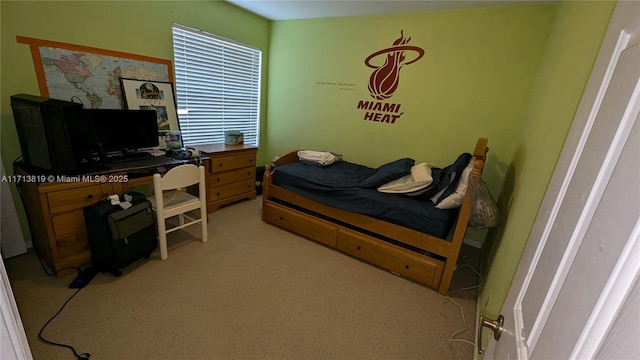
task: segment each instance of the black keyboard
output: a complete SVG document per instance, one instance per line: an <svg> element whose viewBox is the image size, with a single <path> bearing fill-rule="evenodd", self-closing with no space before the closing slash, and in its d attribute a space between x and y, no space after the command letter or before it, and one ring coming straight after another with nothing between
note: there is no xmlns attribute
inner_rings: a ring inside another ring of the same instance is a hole
<svg viewBox="0 0 640 360"><path fill-rule="evenodd" d="M122 165L119 166L134 167L154 167L158 166L169 165L175 163L175 160L170 157L164 156L157 156L150 158L133 160L133 161L117 163Z"/></svg>
<svg viewBox="0 0 640 360"><path fill-rule="evenodd" d="M106 161L115 163L122 162L133 161L137 160L153 158L155 156L148 152L136 152L132 153L128 153L123 155L116 155L108 156Z"/></svg>

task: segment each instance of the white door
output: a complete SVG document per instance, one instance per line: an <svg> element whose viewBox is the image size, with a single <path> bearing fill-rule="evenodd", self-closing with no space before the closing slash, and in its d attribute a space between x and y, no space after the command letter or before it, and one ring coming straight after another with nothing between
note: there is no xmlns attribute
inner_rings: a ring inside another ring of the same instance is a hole
<svg viewBox="0 0 640 360"><path fill-rule="evenodd" d="M0 359L5 360L31 360L32 356L26 336L6 272L3 261L0 258L0 354Z"/></svg>
<svg viewBox="0 0 640 360"><path fill-rule="evenodd" d="M640 1L618 3L581 103L557 165L503 308L504 323L502 336L498 342L491 340L485 359L588 359L599 358L604 345L614 340L607 337L614 323L626 327L626 336L639 336L640 322L616 322L619 311L628 306L625 301L636 285L640 271L640 101ZM640 354L640 346L627 344L625 349L618 348L621 358L637 358Z"/></svg>

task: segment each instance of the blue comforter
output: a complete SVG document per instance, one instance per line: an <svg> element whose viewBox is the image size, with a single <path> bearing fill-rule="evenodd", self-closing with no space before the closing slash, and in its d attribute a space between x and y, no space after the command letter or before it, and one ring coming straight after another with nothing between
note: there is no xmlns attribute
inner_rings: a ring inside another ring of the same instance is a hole
<svg viewBox="0 0 640 360"><path fill-rule="evenodd" d="M347 211L363 214L441 238L446 238L457 214L457 209L445 210L438 209L428 198L420 199L404 195L381 193L374 189L363 188L359 186L362 181L372 175L376 169L344 161L340 161L325 167L309 165L298 162L278 166L275 170L273 177L274 184L321 203ZM435 169L438 174L441 169Z"/></svg>

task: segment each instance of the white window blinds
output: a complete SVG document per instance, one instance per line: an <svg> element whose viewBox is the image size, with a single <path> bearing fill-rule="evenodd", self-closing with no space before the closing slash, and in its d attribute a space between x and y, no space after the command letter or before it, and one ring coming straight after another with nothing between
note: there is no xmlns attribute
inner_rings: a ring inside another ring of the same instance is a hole
<svg viewBox="0 0 640 360"><path fill-rule="evenodd" d="M176 95L181 134L185 145L225 142L225 131L236 130L244 133L244 144L259 146L259 117L261 57L261 50L234 42L202 31L175 24L172 28L173 36Z"/></svg>

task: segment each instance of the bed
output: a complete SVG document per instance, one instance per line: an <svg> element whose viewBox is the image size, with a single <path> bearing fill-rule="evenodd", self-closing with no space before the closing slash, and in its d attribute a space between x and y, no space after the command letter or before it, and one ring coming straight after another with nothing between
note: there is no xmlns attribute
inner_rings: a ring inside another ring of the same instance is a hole
<svg viewBox="0 0 640 360"><path fill-rule="evenodd" d="M403 277L435 289L445 296L448 292L468 223L471 206L469 194L458 181L464 170L481 176L488 150L486 138L479 138L472 153L464 153L452 164L442 169L435 168L433 184L441 186L438 195L443 197L459 193L459 206L447 209L438 209L432 200L435 189L429 190L428 197L380 192L379 184L372 188L369 181L389 168L388 164L375 169L345 161L338 161L327 166L315 166L299 162L298 151L290 151L275 157L266 165L263 181L262 220L327 246ZM442 185L445 178L450 182L446 186ZM391 164L396 166L403 158Z"/></svg>

